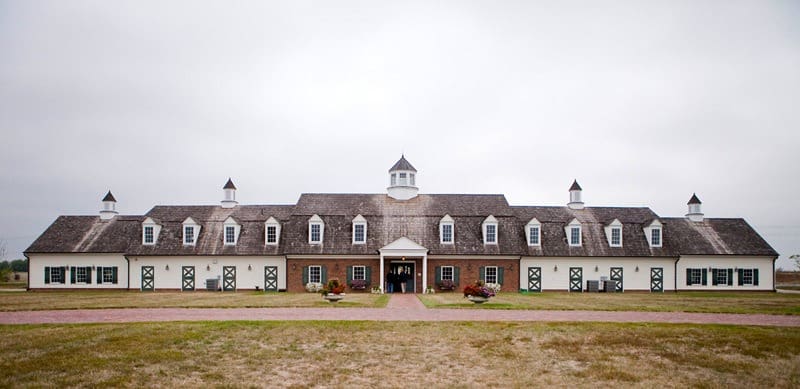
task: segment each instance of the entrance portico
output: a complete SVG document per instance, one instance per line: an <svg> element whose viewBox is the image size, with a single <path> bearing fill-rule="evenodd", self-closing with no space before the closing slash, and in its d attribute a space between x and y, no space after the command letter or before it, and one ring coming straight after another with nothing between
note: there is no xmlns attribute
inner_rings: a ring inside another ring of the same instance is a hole
<svg viewBox="0 0 800 389"><path fill-rule="evenodd" d="M380 283L383 293L385 290L386 260L404 260L408 259L415 260L421 257L421 289L423 293L427 287L427 261L428 249L420 245L406 237L402 237L379 249L380 255ZM415 268L415 272L420 270Z"/></svg>

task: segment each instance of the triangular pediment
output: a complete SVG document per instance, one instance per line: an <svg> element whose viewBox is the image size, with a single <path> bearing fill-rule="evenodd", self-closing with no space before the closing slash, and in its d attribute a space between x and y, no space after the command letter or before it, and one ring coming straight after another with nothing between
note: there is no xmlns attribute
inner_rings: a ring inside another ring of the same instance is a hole
<svg viewBox="0 0 800 389"><path fill-rule="evenodd" d="M412 240L406 237L402 237L388 244L380 249L381 251L385 250L396 251L420 251L427 252L427 248L423 247Z"/></svg>

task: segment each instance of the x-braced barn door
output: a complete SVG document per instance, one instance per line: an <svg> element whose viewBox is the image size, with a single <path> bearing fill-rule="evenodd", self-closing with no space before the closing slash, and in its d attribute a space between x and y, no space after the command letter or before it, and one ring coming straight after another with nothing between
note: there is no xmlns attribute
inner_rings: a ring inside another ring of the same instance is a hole
<svg viewBox="0 0 800 389"><path fill-rule="evenodd" d="M154 291L154 266L143 266L141 269L141 291Z"/></svg>
<svg viewBox="0 0 800 389"><path fill-rule="evenodd" d="M569 292L582 292L582 268L578 267L570 267L569 270Z"/></svg>
<svg viewBox="0 0 800 389"><path fill-rule="evenodd" d="M528 291L535 292L541 292L541 267L528 267Z"/></svg>
<svg viewBox="0 0 800 389"><path fill-rule="evenodd" d="M611 267L610 270L610 279L613 280L617 281L616 284L615 291L618 292L622 292L623 290L623 268L621 267Z"/></svg>
<svg viewBox="0 0 800 389"><path fill-rule="evenodd" d="M223 291L236 291L236 266L223 266Z"/></svg>
<svg viewBox="0 0 800 389"><path fill-rule="evenodd" d="M195 266L182 266L182 291L193 291L195 288Z"/></svg>
<svg viewBox="0 0 800 389"><path fill-rule="evenodd" d="M650 277L650 288L651 292L663 292L663 268L651 268Z"/></svg>
<svg viewBox="0 0 800 389"><path fill-rule="evenodd" d="M264 291L278 291L278 270L277 266L265 266L264 271L265 269L264 278Z"/></svg>

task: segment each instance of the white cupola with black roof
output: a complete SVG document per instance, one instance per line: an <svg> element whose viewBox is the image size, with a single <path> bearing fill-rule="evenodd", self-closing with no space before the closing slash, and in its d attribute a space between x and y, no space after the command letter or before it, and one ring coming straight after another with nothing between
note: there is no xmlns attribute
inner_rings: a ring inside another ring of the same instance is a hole
<svg viewBox="0 0 800 389"><path fill-rule="evenodd" d="M702 203L697 196L693 193L692 197L690 199L687 204L688 208L688 212L685 216L691 221L696 222L702 222L704 219L704 215L701 210L701 205Z"/></svg>
<svg viewBox="0 0 800 389"><path fill-rule="evenodd" d="M387 189L389 196L397 200L408 200L417 196L418 192L418 188L416 185L415 178L417 171L404 157L402 154L400 159L389 170L390 180L390 185Z"/></svg>
<svg viewBox="0 0 800 389"><path fill-rule="evenodd" d="M569 190L570 196L570 200L567 206L571 209L580 210L584 208L584 204L582 200L582 189L575 179Z"/></svg>
<svg viewBox="0 0 800 389"><path fill-rule="evenodd" d="M231 208L235 207L238 203L235 198L236 188L230 177L227 182L223 187L224 193L224 198L221 202L222 208Z"/></svg>
<svg viewBox="0 0 800 389"><path fill-rule="evenodd" d="M110 220L119 213L115 210L116 200L113 195L109 190L105 196L102 200L103 208L100 212L100 220Z"/></svg>

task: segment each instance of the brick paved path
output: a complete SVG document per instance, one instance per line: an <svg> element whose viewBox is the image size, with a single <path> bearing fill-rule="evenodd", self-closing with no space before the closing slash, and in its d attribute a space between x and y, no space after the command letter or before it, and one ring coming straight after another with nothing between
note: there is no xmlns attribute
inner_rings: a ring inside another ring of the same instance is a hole
<svg viewBox="0 0 800 389"><path fill-rule="evenodd" d="M603 322L707 323L800 327L800 316L755 314L726 314L663 312L562 311L469 309L426 309L414 294L393 294L386 308L187 308L146 308L37 311L0 312L0 324L71 323L99 323L185 321L220 320L333 320L402 321L515 321L548 322L588 321Z"/></svg>

